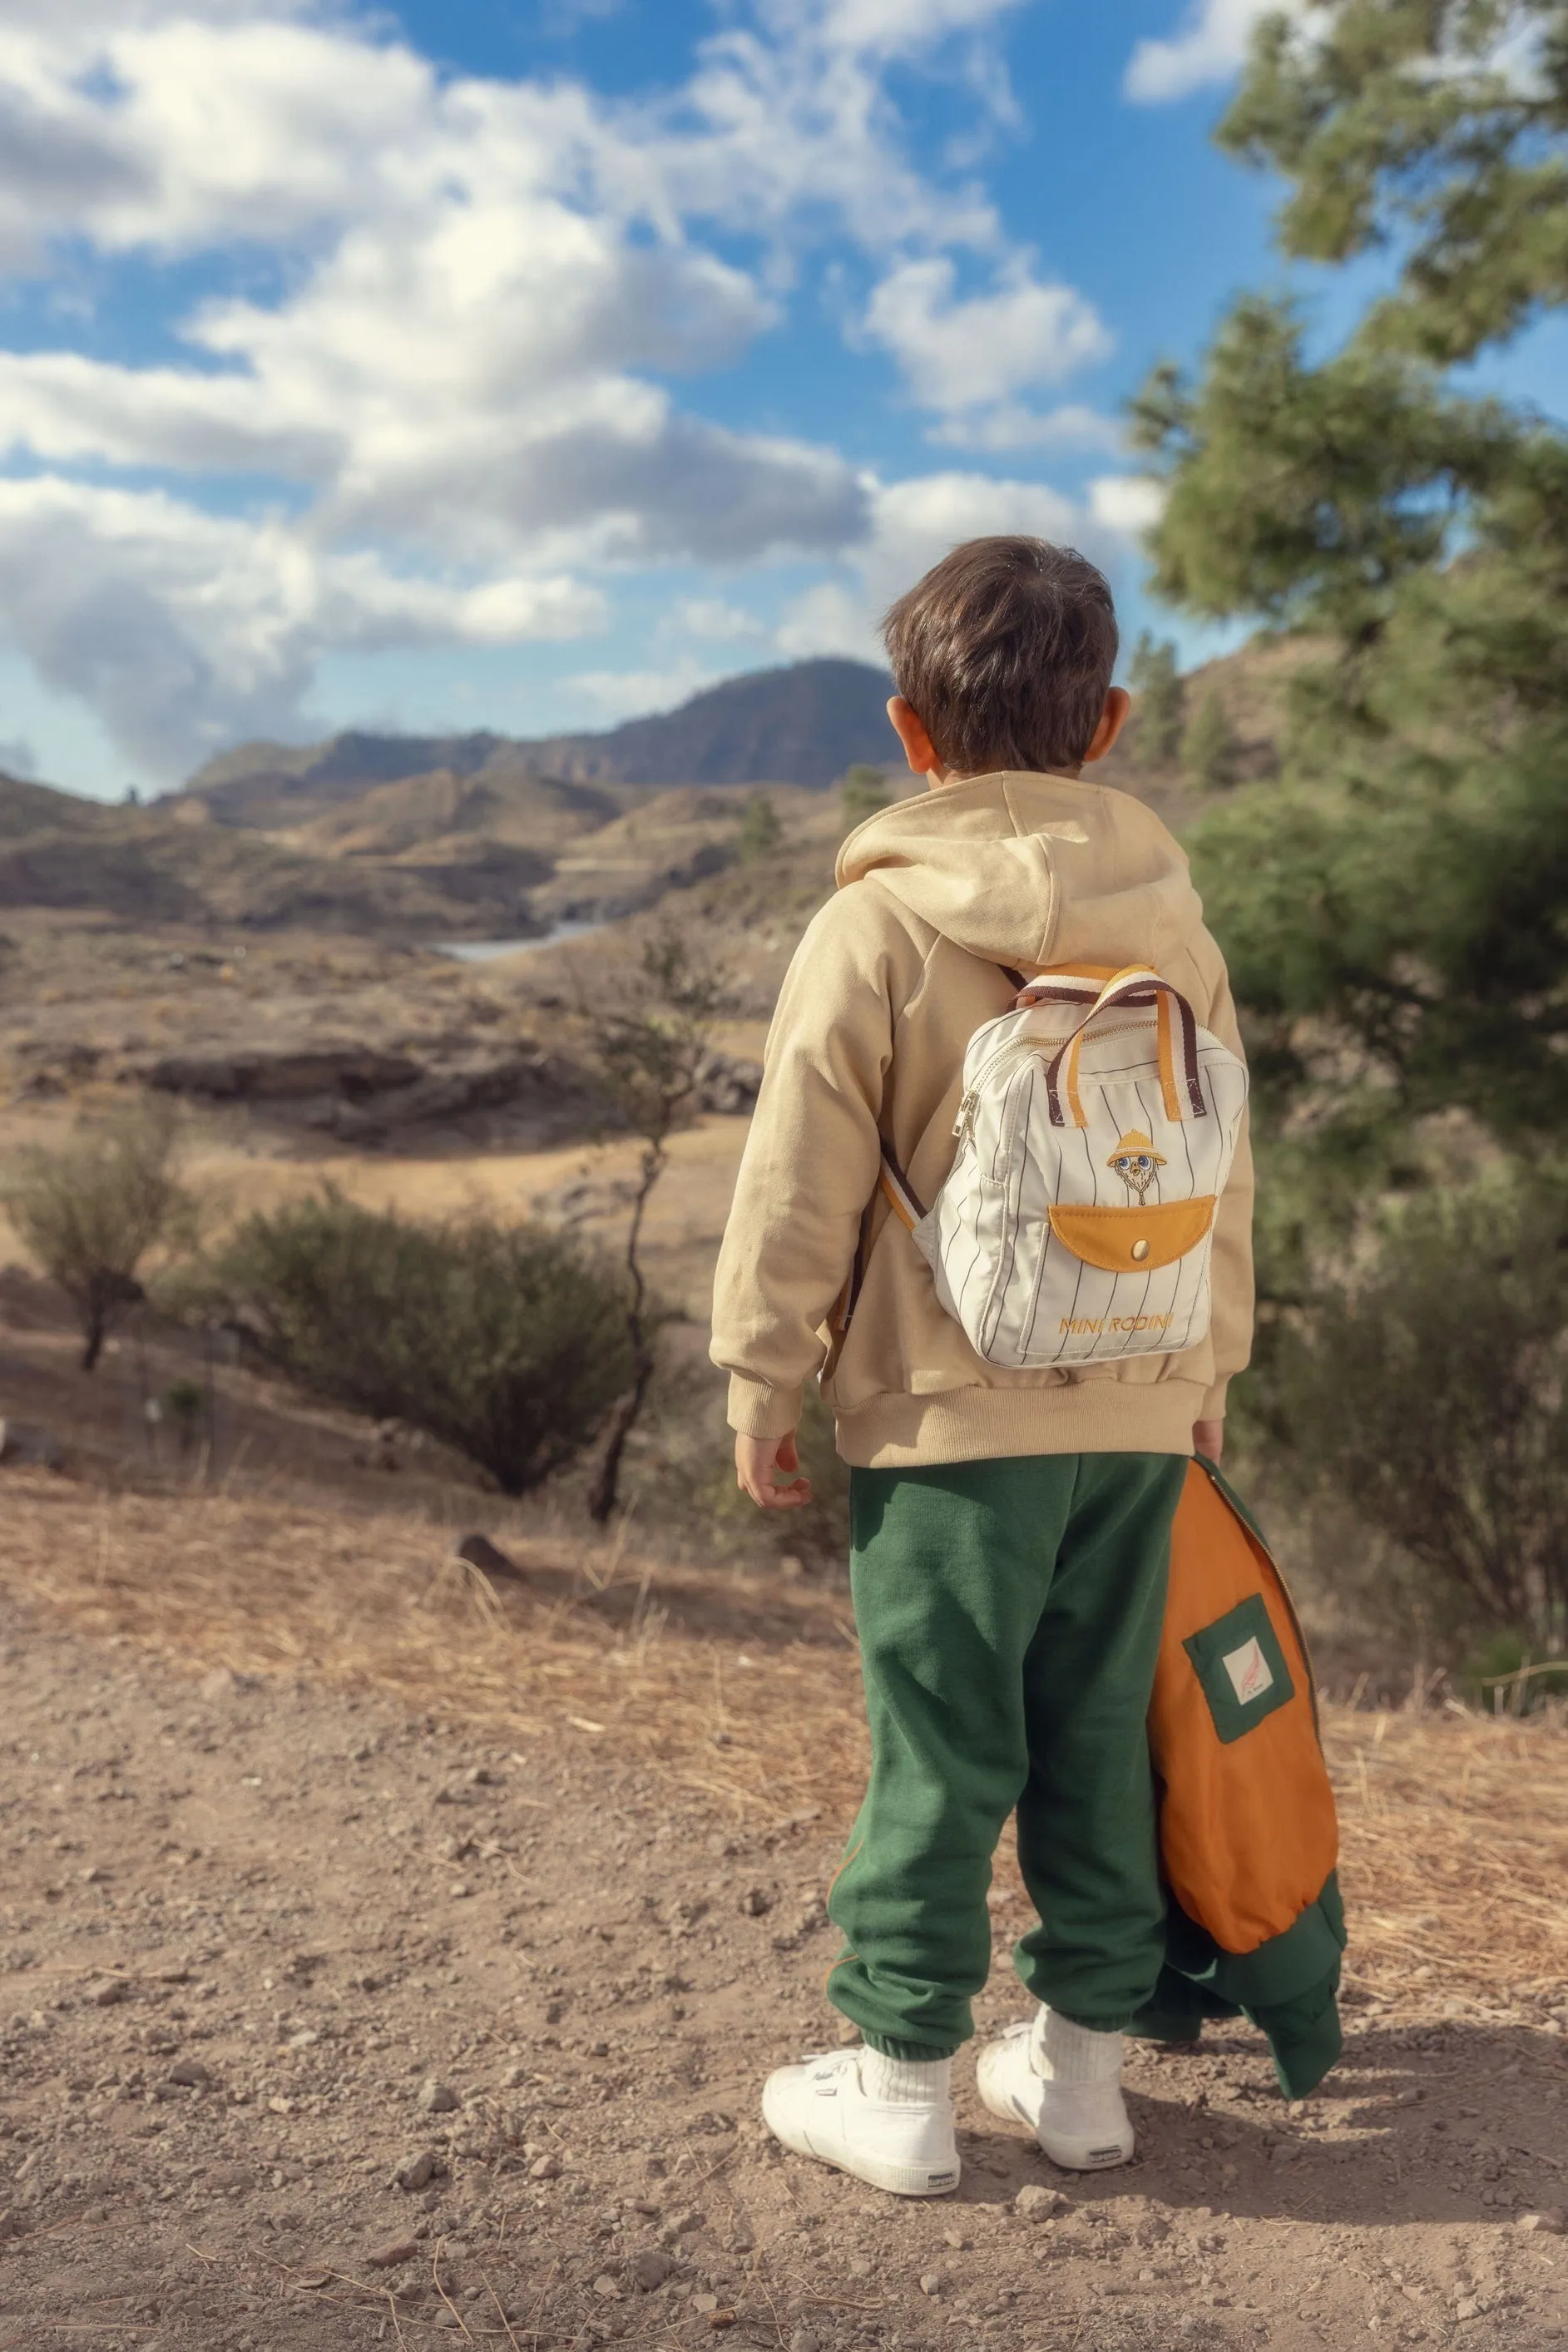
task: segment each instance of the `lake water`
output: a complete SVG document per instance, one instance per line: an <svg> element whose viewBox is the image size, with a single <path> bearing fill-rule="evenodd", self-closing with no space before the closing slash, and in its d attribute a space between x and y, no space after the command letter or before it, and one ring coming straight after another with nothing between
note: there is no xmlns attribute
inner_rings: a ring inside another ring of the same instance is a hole
<svg viewBox="0 0 1568 2352"><path fill-rule="evenodd" d="M601 921L584 919L559 923L547 932L531 938L441 943L436 944L435 952L465 962L482 962L542 948L596 932L605 927Z"/></svg>

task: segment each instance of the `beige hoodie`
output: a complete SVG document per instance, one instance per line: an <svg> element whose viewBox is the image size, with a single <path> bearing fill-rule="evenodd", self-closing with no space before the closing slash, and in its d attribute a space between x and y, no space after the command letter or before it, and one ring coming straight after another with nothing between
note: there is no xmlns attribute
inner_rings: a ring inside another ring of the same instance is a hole
<svg viewBox="0 0 1568 2352"><path fill-rule="evenodd" d="M946 785L889 808L856 828L839 853L837 894L815 917L788 971L767 1045L765 1075L716 1271L712 1358L731 1374L729 1422L738 1433L774 1440L796 1428L804 1382L818 1373L848 1462L875 1467L1082 1451L1191 1452L1194 1423L1223 1415L1226 1381L1247 1362L1252 1332L1251 1161L1244 1130L1217 1218L1210 1336L1186 1353L1019 1372L986 1364L937 1301L928 1266L877 1192L883 1139L922 1201L931 1202L950 1169L965 1050L974 1030L1006 1009L1014 989L1001 971L1150 963L1188 998L1199 1021L1236 1052L1241 1049L1222 956L1206 929L1183 852L1157 817L1128 794L1048 773L1003 772ZM862 1284L847 1333L829 1327L861 1247Z"/></svg>

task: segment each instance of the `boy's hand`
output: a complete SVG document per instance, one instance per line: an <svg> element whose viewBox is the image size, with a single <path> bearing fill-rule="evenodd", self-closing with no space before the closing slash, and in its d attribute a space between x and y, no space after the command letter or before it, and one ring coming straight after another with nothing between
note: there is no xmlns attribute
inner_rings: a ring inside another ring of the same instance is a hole
<svg viewBox="0 0 1568 2352"><path fill-rule="evenodd" d="M740 1435L736 1438L735 1453L737 1486L762 1509L789 1509L808 1504L812 1499L810 1482L800 1475L795 1434L791 1433L779 1441L766 1441ZM775 1473L781 1471L787 1483L779 1483Z"/></svg>
<svg viewBox="0 0 1568 2352"><path fill-rule="evenodd" d="M1199 1421L1194 1425L1193 1437L1195 1451L1206 1456L1218 1465L1222 1458L1225 1423L1223 1420Z"/></svg>

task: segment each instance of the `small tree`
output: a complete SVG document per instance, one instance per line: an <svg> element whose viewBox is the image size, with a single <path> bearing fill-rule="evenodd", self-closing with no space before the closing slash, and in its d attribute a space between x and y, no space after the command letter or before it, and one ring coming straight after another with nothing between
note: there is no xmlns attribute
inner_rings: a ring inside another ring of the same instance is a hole
<svg viewBox="0 0 1568 2352"><path fill-rule="evenodd" d="M1185 686L1178 668L1176 644L1171 640L1155 641L1146 629L1139 638L1129 669L1129 683L1136 698L1137 740L1140 756L1152 763L1168 764L1176 759L1182 746L1185 714Z"/></svg>
<svg viewBox="0 0 1568 2352"><path fill-rule="evenodd" d="M476 1216L445 1225L427 1225L361 1208L329 1188L321 1196L249 1218L223 1250L214 1270L214 1288L266 1360L308 1391L355 1410L424 1430L482 1467L506 1494L534 1488L586 1444L626 1385L631 1371L622 1287L567 1239L546 1227Z"/></svg>
<svg viewBox="0 0 1568 2352"><path fill-rule="evenodd" d="M632 1365L632 1382L611 1413L588 1504L592 1518L602 1524L614 1511L624 1447L644 1405L655 1367L655 1330L640 1254L647 1203L667 1164L669 1139L693 1115L716 1024L730 1008L723 973L693 951L682 933L668 926L645 944L637 971L619 996L612 983L602 1006L588 1012L592 1054L609 1102L643 1144L624 1260L629 1287L624 1318Z"/></svg>
<svg viewBox="0 0 1568 2352"><path fill-rule="evenodd" d="M1239 774L1239 743L1217 691L1210 688L1181 738L1181 762L1189 781L1205 791L1224 791L1235 786Z"/></svg>
<svg viewBox="0 0 1568 2352"><path fill-rule="evenodd" d="M79 1126L57 1147L30 1147L20 1151L0 1192L17 1237L37 1265L67 1295L83 1337L82 1370L93 1372L109 1333L144 1296L141 1274L150 1255L186 1249L194 1240L197 1202L180 1180L179 1120L172 1104L143 1099L120 1108L99 1124Z"/></svg>
<svg viewBox="0 0 1568 2352"><path fill-rule="evenodd" d="M841 789L843 820L846 833L891 804L891 795L883 771L869 763L858 762L852 765L845 773Z"/></svg>
<svg viewBox="0 0 1568 2352"><path fill-rule="evenodd" d="M757 862L776 853L783 840L782 829L772 800L766 793L751 794L746 804L738 837L739 856L744 863Z"/></svg>

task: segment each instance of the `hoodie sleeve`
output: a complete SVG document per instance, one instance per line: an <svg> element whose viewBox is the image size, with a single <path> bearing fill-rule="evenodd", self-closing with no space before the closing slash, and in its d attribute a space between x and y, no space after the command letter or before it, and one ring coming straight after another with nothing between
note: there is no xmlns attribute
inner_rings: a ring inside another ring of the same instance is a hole
<svg viewBox="0 0 1568 2352"><path fill-rule="evenodd" d="M765 1049L764 1076L716 1267L711 1355L730 1374L729 1423L738 1433L772 1441L798 1426L804 1381L820 1371L826 1351L822 1330L852 1267L863 1212L877 1185L881 1150L879 1125L896 1011L918 974L919 956L912 940L889 936L865 885L842 889L815 918L790 962ZM913 975L898 968L913 956Z"/></svg>
<svg viewBox="0 0 1568 2352"><path fill-rule="evenodd" d="M1255 1297L1252 1244L1254 1183L1249 1111L1244 1112L1228 1179L1217 1211L1212 1263L1211 1338L1215 1360L1215 1380L1204 1401L1201 1418L1218 1420L1225 1417L1228 1381L1247 1367L1251 1353ZM1245 1061L1245 1053L1224 961L1217 944L1205 933L1203 968L1208 986L1208 1007L1204 1024L1228 1047Z"/></svg>

